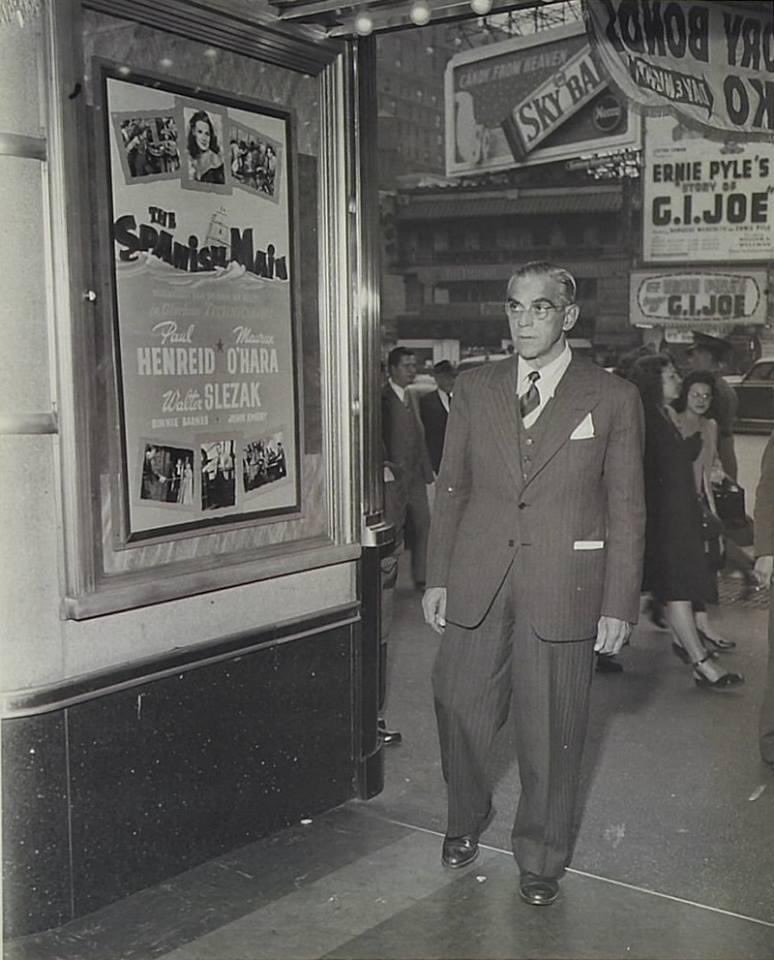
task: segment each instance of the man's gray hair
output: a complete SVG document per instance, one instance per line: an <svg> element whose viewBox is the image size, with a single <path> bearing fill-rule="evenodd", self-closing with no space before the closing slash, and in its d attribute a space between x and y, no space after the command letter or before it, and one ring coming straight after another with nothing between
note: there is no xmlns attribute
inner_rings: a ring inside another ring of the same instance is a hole
<svg viewBox="0 0 774 960"><path fill-rule="evenodd" d="M575 303L577 294L577 285L574 277L569 271L548 261L531 261L516 269L510 278L509 285L516 279L528 276L549 276L563 287L569 304Z"/></svg>

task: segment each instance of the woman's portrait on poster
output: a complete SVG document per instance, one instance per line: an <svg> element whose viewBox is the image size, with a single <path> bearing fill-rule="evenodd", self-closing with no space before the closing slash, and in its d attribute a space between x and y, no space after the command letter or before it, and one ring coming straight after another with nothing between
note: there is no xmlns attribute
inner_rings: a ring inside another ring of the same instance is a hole
<svg viewBox="0 0 774 960"><path fill-rule="evenodd" d="M214 122L206 110L198 110L191 115L188 123L187 148L189 159L189 173L192 180L202 183L225 184L225 171L224 160Z"/></svg>

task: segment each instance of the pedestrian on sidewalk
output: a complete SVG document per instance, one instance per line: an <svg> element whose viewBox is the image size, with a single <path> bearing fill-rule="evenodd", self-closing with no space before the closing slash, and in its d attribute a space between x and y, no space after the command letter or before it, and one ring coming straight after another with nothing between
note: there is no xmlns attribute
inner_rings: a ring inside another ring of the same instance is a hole
<svg viewBox="0 0 774 960"><path fill-rule="evenodd" d="M424 589L426 576L426 551L430 519L427 485L433 482L433 474L418 413L411 403L407 389L416 379L416 358L412 351L400 345L389 351L387 366L388 378L382 389L381 406L384 471L384 519L394 527L395 543L393 551L381 561L382 586L380 664L380 712L385 708L388 666L388 645L394 613L394 596L398 575L398 565L405 546L407 521L410 522L412 534L411 553L412 574L417 588ZM384 744L399 744L402 740L401 732L387 727L384 717L380 716L378 722L379 737Z"/></svg>
<svg viewBox="0 0 774 960"><path fill-rule="evenodd" d="M428 453L434 475L438 474L442 457L449 411L451 402L456 372L454 365L448 360L441 360L434 365L433 374L436 384L436 389L421 397L419 404L420 415L423 426Z"/></svg>
<svg viewBox="0 0 774 960"><path fill-rule="evenodd" d="M757 488L754 515L754 550L757 558L755 568L761 586L771 588L774 565L774 434L773 432L763 453L760 479ZM769 605L768 644L768 667L766 687L759 720L759 745L762 759L774 769L774 616L771 611L771 599Z"/></svg>
<svg viewBox="0 0 774 960"><path fill-rule="evenodd" d="M733 429L738 407L738 401L735 391L722 376L721 365L733 352L733 346L730 341L694 330L694 341L688 352L688 359L691 371L711 372L715 380L715 393L714 404L718 430L717 444L719 457L726 475L736 483L738 472Z"/></svg>
<svg viewBox="0 0 774 960"><path fill-rule="evenodd" d="M664 608L666 619L674 635L673 652L683 661L692 665L695 682L706 689L726 691L744 682L741 675L723 670L713 662L698 633L694 616L694 605L711 602L713 594L713 578L706 559L702 525L702 511L696 492L692 458L669 412L671 403L680 395L681 380L670 358L663 354L636 360L630 376L640 392L645 413L645 490L647 514L643 590L651 593Z"/></svg>
<svg viewBox="0 0 774 960"><path fill-rule="evenodd" d="M477 857L479 837L491 818L491 785L486 766L493 739L513 708L522 791L512 833L513 852L520 870L519 895L530 905L550 905L557 897L559 880L570 861L575 838L576 804L595 651L617 654L638 618L644 525L641 404L633 386L572 352L565 337L579 317L575 281L569 272L547 262L526 264L510 278L505 306L515 350L514 356L457 376L432 517L428 562L428 587L422 602L426 622L442 637L432 674L443 771L448 786L448 820L441 861L450 868L464 867Z"/></svg>

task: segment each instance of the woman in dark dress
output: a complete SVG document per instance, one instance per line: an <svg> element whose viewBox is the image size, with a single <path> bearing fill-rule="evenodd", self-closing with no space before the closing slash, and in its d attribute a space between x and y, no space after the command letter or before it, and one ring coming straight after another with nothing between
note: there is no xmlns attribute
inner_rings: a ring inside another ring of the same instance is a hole
<svg viewBox="0 0 774 960"><path fill-rule="evenodd" d="M676 640L676 650L693 666L696 685L717 690L726 690L744 682L741 675L723 670L715 664L705 649L697 631L693 611L693 604L704 604L712 599L713 586L705 556L701 525L701 510L696 491L691 454L666 408L680 394L680 379L669 357L657 355L638 359L631 370L631 378L640 391L645 413L645 491L647 516L643 589L652 593L664 606L667 620Z"/></svg>

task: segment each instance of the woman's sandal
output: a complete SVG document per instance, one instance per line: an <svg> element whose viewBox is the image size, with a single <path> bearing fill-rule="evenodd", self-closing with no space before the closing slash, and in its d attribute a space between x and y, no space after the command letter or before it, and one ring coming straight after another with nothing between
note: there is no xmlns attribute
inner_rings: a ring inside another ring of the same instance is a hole
<svg viewBox="0 0 774 960"><path fill-rule="evenodd" d="M685 664L690 665L693 663L687 651L677 643L673 641L671 647L673 654ZM705 650L706 656L701 662L702 662L706 659L714 659L718 656L717 652Z"/></svg>
<svg viewBox="0 0 774 960"><path fill-rule="evenodd" d="M698 634L704 645L713 648L718 651L724 651L731 650L736 648L736 642L724 639L725 638L715 638L711 637L703 631L697 628Z"/></svg>
<svg viewBox="0 0 774 960"><path fill-rule="evenodd" d="M742 675L732 672L724 673L715 680L711 680L699 672L697 668L703 663L710 659L710 654L698 661L694 662L694 669L693 674L694 680L697 686L707 689L722 691L728 690L744 683L744 679Z"/></svg>

